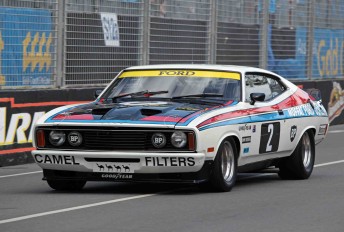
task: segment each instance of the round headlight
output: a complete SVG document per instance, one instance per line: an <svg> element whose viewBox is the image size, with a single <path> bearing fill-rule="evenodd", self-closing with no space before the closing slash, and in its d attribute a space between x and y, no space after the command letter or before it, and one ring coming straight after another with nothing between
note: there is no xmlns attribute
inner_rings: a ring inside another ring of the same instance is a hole
<svg viewBox="0 0 344 232"><path fill-rule="evenodd" d="M51 131L49 134L49 141L52 145L56 146L60 146L65 142L66 138L66 134L62 131Z"/></svg>
<svg viewBox="0 0 344 232"><path fill-rule="evenodd" d="M171 137L171 142L174 147L179 148L183 148L187 143L187 137L185 133L180 131L177 131L173 133Z"/></svg>

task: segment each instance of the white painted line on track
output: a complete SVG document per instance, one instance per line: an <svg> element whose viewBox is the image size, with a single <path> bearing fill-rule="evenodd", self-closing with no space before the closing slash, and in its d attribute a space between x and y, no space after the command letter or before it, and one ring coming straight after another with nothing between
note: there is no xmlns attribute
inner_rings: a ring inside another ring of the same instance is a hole
<svg viewBox="0 0 344 232"><path fill-rule="evenodd" d="M332 130L331 132L331 130L327 133L344 133L344 130Z"/></svg>
<svg viewBox="0 0 344 232"><path fill-rule="evenodd" d="M158 193L148 194L133 196L134 197L129 197L117 199L90 204L89 204L73 207L57 210L49 211L41 213L33 214L30 215L13 218L10 219L0 220L0 224L2 224L14 222L34 218L45 216L55 214L72 211L88 208L104 205L116 203L126 201L132 200L149 197L157 195L163 193L161 192Z"/></svg>
<svg viewBox="0 0 344 232"><path fill-rule="evenodd" d="M26 175L33 174L42 173L42 171L35 171L33 172L21 173L8 175L0 176L0 178L4 178L18 176Z"/></svg>
<svg viewBox="0 0 344 232"><path fill-rule="evenodd" d="M340 163L344 163L344 160L340 160L336 161L325 163L314 165L314 167L319 167L331 165Z"/></svg>
<svg viewBox="0 0 344 232"><path fill-rule="evenodd" d="M78 210L88 208L111 204L138 199L150 197L162 194L163 193L175 191L177 190L172 190L170 191L161 192L150 194L146 194L123 198L106 201L78 206L74 207L66 208L58 210L49 211L41 213L33 214L19 217L2 220L0 220L0 224L4 224L14 222L45 216L55 214L61 213ZM317 167L327 166L342 163L344 163L344 160L340 160L336 161L330 162L314 165L315 169ZM252 176L242 178L239 180L244 180L257 178L259 177L266 176L275 175L275 173L262 173L264 174L260 174ZM32 172L31 174L34 173L38 173L36 172ZM18 174L16 175L20 175L22 174Z"/></svg>

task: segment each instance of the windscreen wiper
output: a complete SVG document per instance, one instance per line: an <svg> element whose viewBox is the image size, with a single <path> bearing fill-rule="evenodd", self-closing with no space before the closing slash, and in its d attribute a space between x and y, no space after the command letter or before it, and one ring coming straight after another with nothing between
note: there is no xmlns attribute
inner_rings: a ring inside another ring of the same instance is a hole
<svg viewBox="0 0 344 232"><path fill-rule="evenodd" d="M189 98L199 98L214 97L223 97L223 94L215 94L203 93L201 94L186 95L180 96L176 96L171 98L172 100L174 99Z"/></svg>
<svg viewBox="0 0 344 232"><path fill-rule="evenodd" d="M139 96L144 96L149 97L153 95L168 93L168 91L164 90L166 91L153 91L143 90L145 91L141 91L130 93L125 94L116 96L111 99L114 101L117 99L122 98L128 96L134 97Z"/></svg>

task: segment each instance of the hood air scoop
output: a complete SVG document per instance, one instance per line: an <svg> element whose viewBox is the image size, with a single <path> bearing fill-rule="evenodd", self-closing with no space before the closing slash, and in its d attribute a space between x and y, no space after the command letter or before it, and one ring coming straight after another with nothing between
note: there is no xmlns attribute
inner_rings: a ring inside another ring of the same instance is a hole
<svg viewBox="0 0 344 232"><path fill-rule="evenodd" d="M161 110L153 109L141 109L140 111L143 116L151 116L156 115L162 113L162 112Z"/></svg>
<svg viewBox="0 0 344 232"><path fill-rule="evenodd" d="M95 115L104 115L112 109L114 108L94 108L96 109L92 109L92 114Z"/></svg>

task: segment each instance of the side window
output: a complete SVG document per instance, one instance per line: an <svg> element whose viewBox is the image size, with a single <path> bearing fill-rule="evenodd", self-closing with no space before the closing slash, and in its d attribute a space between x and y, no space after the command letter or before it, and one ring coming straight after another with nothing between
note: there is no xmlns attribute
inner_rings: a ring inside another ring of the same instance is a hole
<svg viewBox="0 0 344 232"><path fill-rule="evenodd" d="M265 101L268 101L274 98L284 92L285 88L281 83L275 79L267 75L259 73L255 73L251 74L246 74L245 77L245 101L250 101L250 94L253 93L264 93L265 95Z"/></svg>

